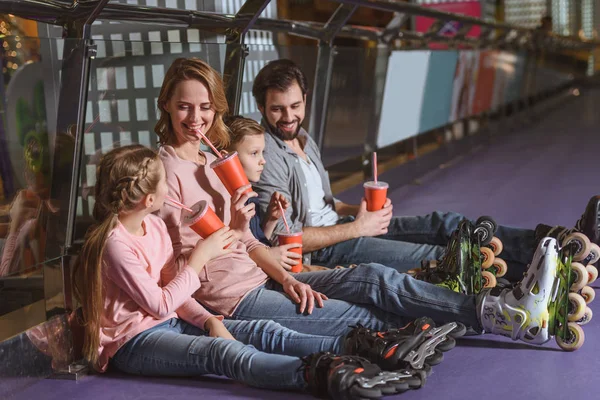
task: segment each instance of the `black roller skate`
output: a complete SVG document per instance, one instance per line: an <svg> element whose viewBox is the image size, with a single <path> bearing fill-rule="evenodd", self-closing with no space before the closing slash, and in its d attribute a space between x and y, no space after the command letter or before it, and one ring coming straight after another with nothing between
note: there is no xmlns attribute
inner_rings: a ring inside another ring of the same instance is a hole
<svg viewBox="0 0 600 400"><path fill-rule="evenodd" d="M556 226L552 227L548 225L540 224L535 229L536 244L544 237L551 237L555 238L560 242L564 242L566 238L575 233L580 233L587 237L590 244L588 256L583 259L574 258L574 260L586 266L589 274L589 284L597 279L598 271L593 265L597 263L600 258L600 195L596 195L589 200L584 212L573 228L570 229L562 226Z"/></svg>
<svg viewBox="0 0 600 400"><path fill-rule="evenodd" d="M425 383L425 373L421 371L398 371L394 372L382 371L380 367L361 357L355 356L339 356L326 352L319 352L303 358L305 377L310 392L318 398L329 398L337 400L364 399L378 399L385 395L390 395L403 392L407 390L420 388Z"/></svg>
<svg viewBox="0 0 600 400"><path fill-rule="evenodd" d="M374 331L359 325L347 335L344 346L344 353L364 357L380 366L384 370L396 370L401 369L424 370L429 374L432 366L439 364L443 359L443 353L455 347L456 343L455 338L465 335L466 327L459 323L450 323L437 327L431 318L421 317L402 328L379 332Z"/></svg>
<svg viewBox="0 0 600 400"><path fill-rule="evenodd" d="M482 224L475 226L469 221L465 219L459 223L457 229L453 232L443 255L439 261L422 261L422 268L409 271L415 278L435 284L463 294L477 294L485 287L492 287L496 285L496 278L490 271L482 271L482 247L488 244L493 236L493 231L489 226ZM484 251L487 255L486 263L493 256L493 252L488 248ZM486 266L490 268L491 264Z"/></svg>

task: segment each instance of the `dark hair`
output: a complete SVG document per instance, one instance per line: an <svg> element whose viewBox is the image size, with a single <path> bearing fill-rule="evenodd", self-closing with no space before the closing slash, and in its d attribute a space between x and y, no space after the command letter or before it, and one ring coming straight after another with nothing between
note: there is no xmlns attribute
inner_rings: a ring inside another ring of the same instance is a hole
<svg viewBox="0 0 600 400"><path fill-rule="evenodd" d="M252 93L257 103L261 107L265 107L266 94L269 89L275 89L280 91L284 91L290 88L296 81L302 92L303 96L307 94L308 88L306 77L300 68L292 61L288 59L278 59L270 62L263 67L255 78L252 90Z"/></svg>
<svg viewBox="0 0 600 400"><path fill-rule="evenodd" d="M261 125L254 120L238 115L234 116L228 116L224 117L224 122L229 131L230 139L229 147L226 149L231 150L245 138L243 137L264 134L266 130Z"/></svg>

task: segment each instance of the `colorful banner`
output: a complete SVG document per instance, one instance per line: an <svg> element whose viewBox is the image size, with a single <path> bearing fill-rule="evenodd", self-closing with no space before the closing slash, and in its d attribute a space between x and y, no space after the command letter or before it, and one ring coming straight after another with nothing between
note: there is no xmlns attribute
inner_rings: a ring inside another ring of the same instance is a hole
<svg viewBox="0 0 600 400"><path fill-rule="evenodd" d="M481 51L479 54L479 65L477 71L477 76L474 99L471 111L471 114L476 115L488 111L491 107L493 90L496 70L495 67L495 51Z"/></svg>
<svg viewBox="0 0 600 400"><path fill-rule="evenodd" d="M462 51L458 53L458 60L454 76L452 96L452 104L449 116L449 121L453 122L471 115L473 107L477 84L479 63L479 55L477 51Z"/></svg>
<svg viewBox="0 0 600 400"><path fill-rule="evenodd" d="M434 9L440 11L481 18L481 5L479 1L464 1L462 2L441 3L427 4L420 4L421 7ZM444 36L455 36L464 24L458 21L448 21L443 24L438 33ZM427 32L434 22L435 19L417 16L415 20L416 31L424 33ZM478 37L480 33L480 26L473 26L466 35L468 37ZM429 45L433 49L441 49L448 47L442 44Z"/></svg>
<svg viewBox="0 0 600 400"><path fill-rule="evenodd" d="M419 132L425 132L442 126L448 124L452 104L453 84L457 65L458 55L457 51L437 51L431 53L427 73L424 96L422 105Z"/></svg>

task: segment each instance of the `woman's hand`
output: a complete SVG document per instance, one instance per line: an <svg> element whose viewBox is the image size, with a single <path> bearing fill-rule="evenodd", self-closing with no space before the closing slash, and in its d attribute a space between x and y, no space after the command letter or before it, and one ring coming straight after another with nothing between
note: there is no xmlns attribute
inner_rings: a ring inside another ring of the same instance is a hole
<svg viewBox="0 0 600 400"><path fill-rule="evenodd" d="M309 285L298 281L290 275L289 278L284 281L282 285L284 290L292 299L296 303L300 303L300 313L304 313L306 309L308 314L312 313L316 301L319 308L324 307L323 301L329 299L325 295L312 289Z"/></svg>
<svg viewBox="0 0 600 400"><path fill-rule="evenodd" d="M236 340L227 329L223 323L220 319L215 317L210 317L205 323L205 330L209 331L209 335L212 337L218 337L231 340Z"/></svg>
<svg viewBox="0 0 600 400"><path fill-rule="evenodd" d="M294 265L299 265L302 261L302 256L298 254L291 251L290 250L294 248L301 248L303 245L296 243L290 243L283 245L269 248L269 252L271 255L285 270L290 271Z"/></svg>

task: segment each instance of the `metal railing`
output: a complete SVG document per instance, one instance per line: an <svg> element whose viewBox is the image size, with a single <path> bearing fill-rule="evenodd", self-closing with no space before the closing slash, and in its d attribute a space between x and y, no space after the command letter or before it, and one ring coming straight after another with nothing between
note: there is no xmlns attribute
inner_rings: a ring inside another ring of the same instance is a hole
<svg viewBox="0 0 600 400"><path fill-rule="evenodd" d="M63 171L55 170L53 176L60 177L60 181L52 182L52 197L60 202L59 211L49 222L53 228L63 229L66 235L61 239L48 238L47 249L49 258L67 255L72 244L76 211L77 187L81 164L83 126L89 79L89 61L95 54L96 48L91 37L90 26L96 19L188 27L224 35L227 45L223 75L227 85L227 96L232 114L239 110L242 75L248 50L244 43L244 37L251 28L311 38L318 42L318 53L310 118L310 132L319 144L323 144L325 119L333 64L333 44L336 37L349 37L360 40L374 41L389 48L406 47L426 47L433 43L444 43L450 47L524 49L533 51L560 52L566 50L590 51L599 45L598 41L577 39L501 23L490 22L467 16L437 11L408 3L389 0L338 0L339 6L326 23L303 21L280 20L258 17L271 0L247 0L236 15L110 3L106 0L76 0L72 1L46 0L2 0L0 4L0 12L13 14L24 18L61 26L66 40L63 52L62 81L58 114L57 132L74 132L77 144L71 154L60 154L61 164L54 164L56 170L71 165ZM392 12L395 18L385 27L346 25L358 7L366 7ZM433 18L433 23L426 33L406 30L405 25L410 17ZM461 22L461 27L454 36L446 36L441 33L442 26L449 21ZM478 37L468 36L473 26L481 27ZM72 161L65 163L67 157Z"/></svg>

